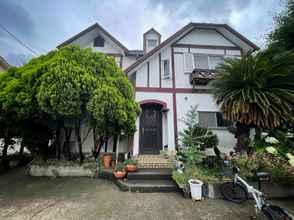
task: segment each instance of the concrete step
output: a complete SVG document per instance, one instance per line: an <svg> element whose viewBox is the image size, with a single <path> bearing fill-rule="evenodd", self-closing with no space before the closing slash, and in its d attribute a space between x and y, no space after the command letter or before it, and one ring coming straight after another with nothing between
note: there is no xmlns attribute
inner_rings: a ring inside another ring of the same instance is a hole
<svg viewBox="0 0 294 220"><path fill-rule="evenodd" d="M145 193L160 192L173 192L178 191L178 189L176 185L173 181L169 180L117 180L116 183L118 186L122 191L139 192Z"/></svg>
<svg viewBox="0 0 294 220"><path fill-rule="evenodd" d="M159 169L140 169L136 172L132 172L127 174L127 179L130 180L171 180L172 169L163 169L157 168Z"/></svg>
<svg viewBox="0 0 294 220"><path fill-rule="evenodd" d="M136 158L138 162L138 167L141 168L169 168L171 169L175 167L175 162L168 159L161 155L138 155Z"/></svg>

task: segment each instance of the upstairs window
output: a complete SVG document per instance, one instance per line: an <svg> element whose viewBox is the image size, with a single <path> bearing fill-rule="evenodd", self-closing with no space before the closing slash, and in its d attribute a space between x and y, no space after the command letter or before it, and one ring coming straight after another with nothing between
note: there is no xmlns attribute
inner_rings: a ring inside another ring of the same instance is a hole
<svg viewBox="0 0 294 220"><path fill-rule="evenodd" d="M147 41L147 47L149 48L153 48L157 46L157 40L150 39L148 40Z"/></svg>
<svg viewBox="0 0 294 220"><path fill-rule="evenodd" d="M195 68L200 69L209 69L208 55L202 54L194 54L194 64Z"/></svg>
<svg viewBox="0 0 294 220"><path fill-rule="evenodd" d="M187 73L191 73L196 67L196 69L211 70L215 70L218 64L222 63L224 59L224 57L220 55L213 55L194 53L184 53L184 72Z"/></svg>
<svg viewBox="0 0 294 220"><path fill-rule="evenodd" d="M164 59L166 60L163 60L163 78L166 79L170 78L170 63L168 59Z"/></svg>
<svg viewBox="0 0 294 220"><path fill-rule="evenodd" d="M94 47L104 47L104 37L103 39L100 35L98 36L94 39Z"/></svg>

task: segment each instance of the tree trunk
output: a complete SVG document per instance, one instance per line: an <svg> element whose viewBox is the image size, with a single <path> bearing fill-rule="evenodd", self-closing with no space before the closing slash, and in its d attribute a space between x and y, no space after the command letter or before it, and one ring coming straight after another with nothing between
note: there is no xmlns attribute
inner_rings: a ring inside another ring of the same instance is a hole
<svg viewBox="0 0 294 220"><path fill-rule="evenodd" d="M116 152L117 148L117 145L118 135L114 135L113 146L113 152Z"/></svg>
<svg viewBox="0 0 294 220"><path fill-rule="evenodd" d="M72 159L71 155L70 146L70 139L72 132L72 128L64 128L65 132L65 136L64 149L65 149L67 158L70 160Z"/></svg>
<svg viewBox="0 0 294 220"><path fill-rule="evenodd" d="M21 140L20 147L19 155L22 156L24 152L24 147L23 140L22 142Z"/></svg>
<svg viewBox="0 0 294 220"><path fill-rule="evenodd" d="M100 152L104 143L105 143L104 138L103 136L98 139L98 138L96 139L98 140L96 146L95 158L99 158L98 157L100 154Z"/></svg>
<svg viewBox="0 0 294 220"><path fill-rule="evenodd" d="M80 121L78 121L75 127L75 134L77 139L78 145L79 154L80 160L80 164L82 164L84 159L84 156L82 150L82 142L80 134Z"/></svg>
<svg viewBox="0 0 294 220"><path fill-rule="evenodd" d="M59 161L61 158L61 151L60 136L60 131L61 129L60 122L57 122L57 126L55 136L55 141L57 158Z"/></svg>
<svg viewBox="0 0 294 220"><path fill-rule="evenodd" d="M105 152L109 151L108 150L108 143L109 137L108 134L105 138Z"/></svg>
<svg viewBox="0 0 294 220"><path fill-rule="evenodd" d="M249 139L250 133L250 127L247 125L239 123L236 124L235 138L237 138L237 142L235 147L235 151L239 153L248 153L249 151L250 137Z"/></svg>
<svg viewBox="0 0 294 220"><path fill-rule="evenodd" d="M7 154L8 148L9 147L7 138L4 138L4 144L2 152L2 165L4 169L9 169L9 162L7 158Z"/></svg>

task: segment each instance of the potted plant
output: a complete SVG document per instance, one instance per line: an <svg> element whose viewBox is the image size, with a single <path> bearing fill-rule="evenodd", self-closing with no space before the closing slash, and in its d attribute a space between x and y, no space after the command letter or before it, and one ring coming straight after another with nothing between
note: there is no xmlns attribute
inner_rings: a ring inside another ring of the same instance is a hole
<svg viewBox="0 0 294 220"><path fill-rule="evenodd" d="M135 160L133 159L129 159L124 162L125 168L126 171L129 172L133 172L137 171L138 167L137 164L139 163Z"/></svg>
<svg viewBox="0 0 294 220"><path fill-rule="evenodd" d="M112 155L108 153L105 153L103 156L103 162L104 168L108 169L110 167L112 159Z"/></svg>
<svg viewBox="0 0 294 220"><path fill-rule="evenodd" d="M126 176L126 172L124 168L124 165L120 163L118 163L115 168L113 172L114 176L118 179L121 179L125 177Z"/></svg>

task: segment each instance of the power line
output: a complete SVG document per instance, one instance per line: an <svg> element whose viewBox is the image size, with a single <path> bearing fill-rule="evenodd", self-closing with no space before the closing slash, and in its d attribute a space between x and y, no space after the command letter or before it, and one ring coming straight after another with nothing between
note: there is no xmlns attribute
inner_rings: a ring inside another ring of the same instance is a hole
<svg viewBox="0 0 294 220"><path fill-rule="evenodd" d="M20 44L32 53L33 55L38 56L38 53L35 51L30 47L23 42L23 41L18 38L12 33L3 25L0 23L0 27L14 39Z"/></svg>

